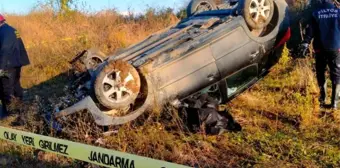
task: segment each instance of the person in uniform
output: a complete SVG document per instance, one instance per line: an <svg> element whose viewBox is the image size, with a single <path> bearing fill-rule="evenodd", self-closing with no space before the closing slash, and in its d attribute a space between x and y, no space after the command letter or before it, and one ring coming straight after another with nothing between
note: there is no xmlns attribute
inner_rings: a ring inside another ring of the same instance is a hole
<svg viewBox="0 0 340 168"><path fill-rule="evenodd" d="M22 99L23 97L23 90L20 83L21 69L22 67L30 64L30 62L23 42L18 31L6 23L4 16L0 14L0 75L0 99L2 103L2 106L0 114L0 118L5 118L8 114L8 106L13 98Z"/></svg>
<svg viewBox="0 0 340 168"><path fill-rule="evenodd" d="M313 46L315 54L316 64L316 69L317 79L320 90L320 96L319 100L322 107L325 107L326 97L327 99L327 87L325 75L327 64L329 68L332 85L331 108L336 109L338 108L340 89L340 19L339 0L321 0L320 4L321 3L315 11L313 11L311 24L306 30L305 39L302 44L302 53L306 53L313 38Z"/></svg>

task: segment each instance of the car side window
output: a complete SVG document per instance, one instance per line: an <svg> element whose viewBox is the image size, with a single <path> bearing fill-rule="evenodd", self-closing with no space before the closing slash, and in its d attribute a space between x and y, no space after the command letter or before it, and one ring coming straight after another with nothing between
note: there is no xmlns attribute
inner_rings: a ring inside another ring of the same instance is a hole
<svg viewBox="0 0 340 168"><path fill-rule="evenodd" d="M256 79L258 74L258 70L257 65L253 65L241 70L226 78L227 86L227 92L228 98L230 98L244 89L255 79Z"/></svg>

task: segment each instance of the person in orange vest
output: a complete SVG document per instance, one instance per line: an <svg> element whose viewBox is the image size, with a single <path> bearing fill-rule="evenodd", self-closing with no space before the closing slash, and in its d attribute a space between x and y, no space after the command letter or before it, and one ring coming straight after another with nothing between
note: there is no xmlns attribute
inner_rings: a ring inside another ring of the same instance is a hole
<svg viewBox="0 0 340 168"><path fill-rule="evenodd" d="M8 116L8 106L13 98L22 99L23 95L23 90L20 83L21 71L22 67L30 64L30 62L23 42L18 31L6 23L6 20L3 15L0 14L0 71L2 75L0 75L0 99L2 103L2 107L0 113L0 119L4 118Z"/></svg>

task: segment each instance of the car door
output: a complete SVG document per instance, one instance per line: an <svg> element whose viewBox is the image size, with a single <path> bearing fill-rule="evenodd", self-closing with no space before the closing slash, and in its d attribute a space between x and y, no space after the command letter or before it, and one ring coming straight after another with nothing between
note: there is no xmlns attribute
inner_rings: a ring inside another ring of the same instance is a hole
<svg viewBox="0 0 340 168"><path fill-rule="evenodd" d="M257 80L258 76L258 63L261 58L262 52L260 44L253 40L249 36L249 32L244 32L249 28L245 28L240 25L219 39L211 43L211 48L218 68L222 79L219 84L220 91L222 95L222 102L226 102L246 88L251 85Z"/></svg>
<svg viewBox="0 0 340 168"><path fill-rule="evenodd" d="M251 64L256 64L258 59L260 55L260 45L256 42L252 40L244 30L243 26L239 26L232 31L225 35L221 38L211 44L211 48L215 59L216 59L216 63L222 78L226 77Z"/></svg>
<svg viewBox="0 0 340 168"><path fill-rule="evenodd" d="M211 49L208 44L206 46L192 52L171 62L164 65L153 72L157 78L159 91L164 92L164 97L168 97L175 96L180 99L189 96L194 93L200 91L201 89L219 81L220 79L220 75L214 58L212 54Z"/></svg>

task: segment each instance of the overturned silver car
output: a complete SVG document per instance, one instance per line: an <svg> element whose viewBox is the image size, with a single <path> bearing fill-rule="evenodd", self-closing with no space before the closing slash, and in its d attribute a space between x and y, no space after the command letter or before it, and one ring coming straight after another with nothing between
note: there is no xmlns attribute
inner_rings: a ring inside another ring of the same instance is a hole
<svg viewBox="0 0 340 168"><path fill-rule="evenodd" d="M135 119L145 112L148 108L152 108L156 104L162 104L166 102L171 102L175 105L180 104L183 100L208 93L213 96L221 103L226 103L252 85L265 75L268 71L279 59L285 42L290 38L289 17L285 0L239 0L236 5L227 9L212 10L208 8L200 7L201 2L207 2L202 0L194 0L189 4L197 6L189 6L190 10L200 9L201 10L174 26L152 35L143 41L126 49L119 53L106 57L98 51L88 50L81 53L72 61L75 67L80 72L79 77L87 77L87 81L81 84L81 88L86 90L80 102L55 114L57 118L70 115L87 109L92 115L96 123L101 126L118 125L126 123ZM201 11L206 8L208 11Z"/></svg>

